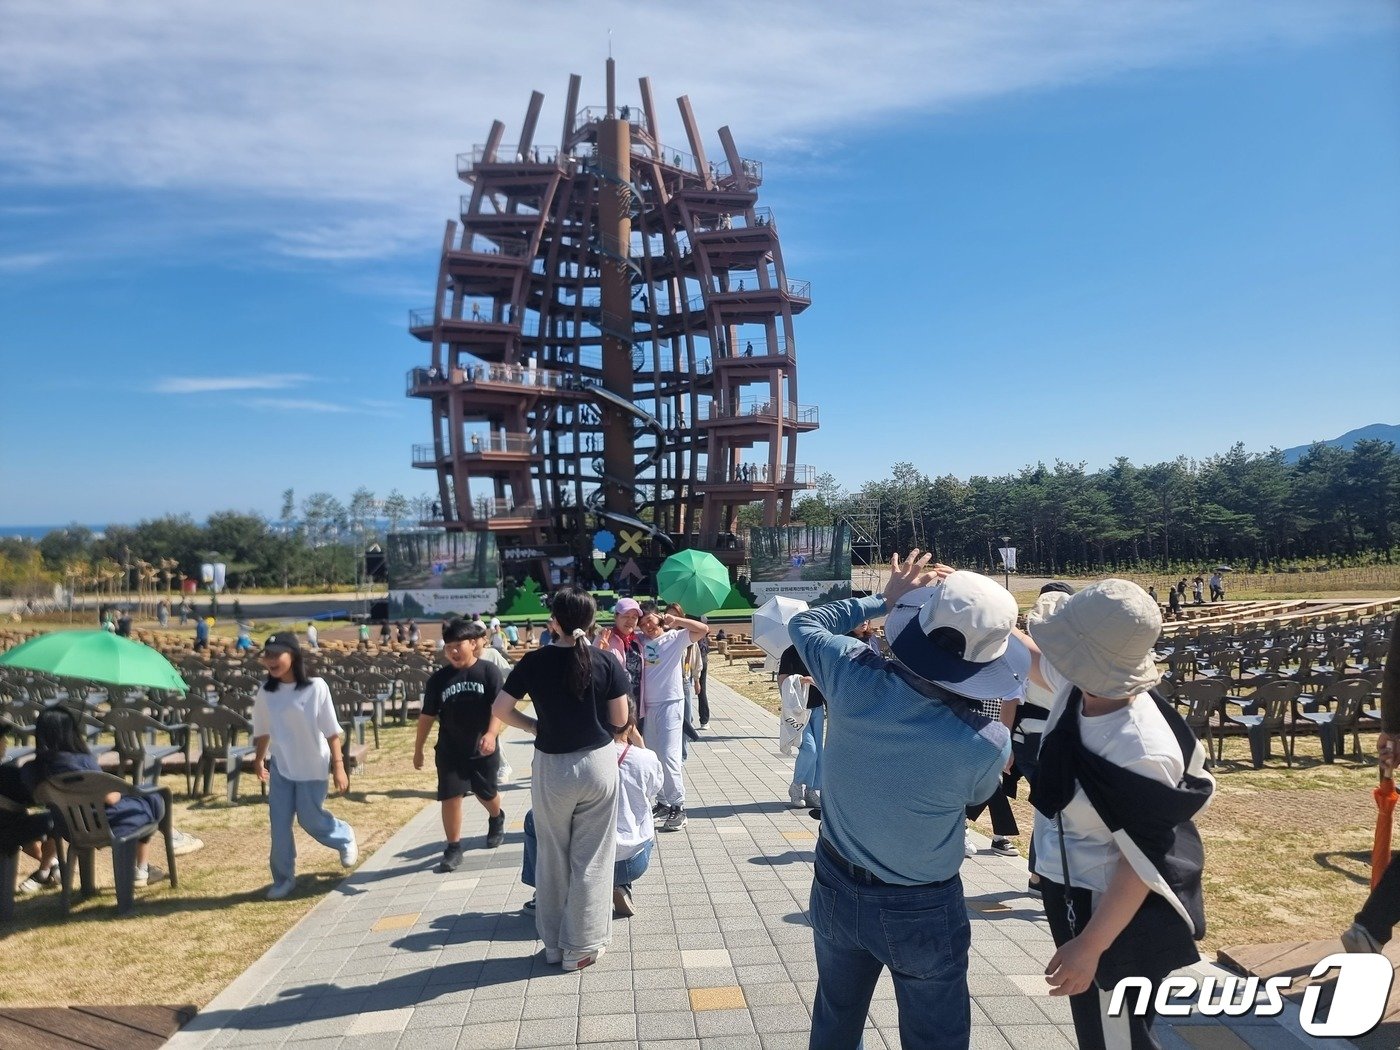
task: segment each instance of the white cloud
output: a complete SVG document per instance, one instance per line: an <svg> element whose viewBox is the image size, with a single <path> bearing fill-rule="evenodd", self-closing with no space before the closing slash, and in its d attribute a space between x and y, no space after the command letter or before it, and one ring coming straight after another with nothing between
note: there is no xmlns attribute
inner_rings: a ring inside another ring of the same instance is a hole
<svg viewBox="0 0 1400 1050"><path fill-rule="evenodd" d="M251 390L277 390L297 385L311 379L309 375L282 374L262 376L173 377L157 381L151 388L152 392L168 394L186 394Z"/></svg>
<svg viewBox="0 0 1400 1050"><path fill-rule="evenodd" d="M265 397L248 399L242 402L245 407L270 411L325 414L355 414L385 417L403 416L403 409L400 405L361 399L353 403L339 403L307 398L281 398Z"/></svg>
<svg viewBox="0 0 1400 1050"><path fill-rule="evenodd" d="M943 110L974 100L1204 59L1221 51L1310 43L1337 34L1395 29L1398 9L1386 0L996 0L892 0L871 7L834 0L713 1L688 7L623 0L537 0L519 13L461 0L402 0L394 5L338 0L187 0L174 19L165 0L8 0L0 21L0 174L11 184L152 188L221 194L245 205L250 226L267 231L274 251L307 259L351 261L390 255L432 236L456 201L454 155L485 139L494 118L507 122L506 142L514 141L532 88L546 92L537 140L556 142L569 72L584 75L580 105L601 103L608 25L619 62L619 100L637 103L636 76L651 75L663 141L687 149L673 98L688 93L712 153L717 123L729 122L745 155L811 156L834 150L843 133L873 121Z"/></svg>
<svg viewBox="0 0 1400 1050"><path fill-rule="evenodd" d="M45 268L58 261L61 257L60 253L52 252L37 251L5 254L0 254L0 272L7 273L22 273Z"/></svg>

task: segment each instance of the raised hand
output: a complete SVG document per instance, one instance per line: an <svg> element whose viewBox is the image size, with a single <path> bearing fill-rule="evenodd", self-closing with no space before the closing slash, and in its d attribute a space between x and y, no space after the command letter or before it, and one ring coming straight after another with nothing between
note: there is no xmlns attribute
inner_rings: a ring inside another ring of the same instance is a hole
<svg viewBox="0 0 1400 1050"><path fill-rule="evenodd" d="M892 557L890 576L884 591L887 609L893 609L900 598L912 591L929 585L940 579L937 565L933 570L927 569L932 557L931 553L922 553L915 547L903 561L897 553Z"/></svg>

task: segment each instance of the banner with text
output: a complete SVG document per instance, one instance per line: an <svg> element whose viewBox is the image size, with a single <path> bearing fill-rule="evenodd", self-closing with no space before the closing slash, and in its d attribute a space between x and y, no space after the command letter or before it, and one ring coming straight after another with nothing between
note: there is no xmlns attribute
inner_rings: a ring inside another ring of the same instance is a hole
<svg viewBox="0 0 1400 1050"><path fill-rule="evenodd" d="M495 610L500 594L500 568L496 537L488 532L423 530L391 534L386 537L385 552L389 589L389 618L394 619L418 618L433 619L478 612L488 615Z"/></svg>
<svg viewBox="0 0 1400 1050"><path fill-rule="evenodd" d="M748 534L750 559L752 570L751 587L757 601L761 603L776 595L791 597L816 605L851 597L852 539L849 525L843 522L833 526L807 526L751 527Z"/></svg>

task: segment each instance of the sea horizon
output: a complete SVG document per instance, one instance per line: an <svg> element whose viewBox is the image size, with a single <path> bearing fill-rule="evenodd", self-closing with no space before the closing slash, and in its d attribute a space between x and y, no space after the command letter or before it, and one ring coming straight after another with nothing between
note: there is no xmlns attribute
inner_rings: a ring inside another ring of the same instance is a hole
<svg viewBox="0 0 1400 1050"><path fill-rule="evenodd" d="M12 525L0 524L0 537L11 538L26 538L38 541L51 532L68 528L76 523L31 525L18 524ZM104 524L91 524L78 523L91 530L96 535L104 534L109 525Z"/></svg>

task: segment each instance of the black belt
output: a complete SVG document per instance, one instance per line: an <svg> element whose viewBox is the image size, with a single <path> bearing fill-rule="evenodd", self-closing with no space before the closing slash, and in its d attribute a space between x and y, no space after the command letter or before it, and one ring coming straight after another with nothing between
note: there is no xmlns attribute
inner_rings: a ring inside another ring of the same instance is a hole
<svg viewBox="0 0 1400 1050"><path fill-rule="evenodd" d="M869 870L847 861L824 836L819 836L819 847L828 858L855 880L873 885L912 889L936 889L950 884L957 876L947 879L929 883L913 885L890 883L880 878Z"/></svg>

